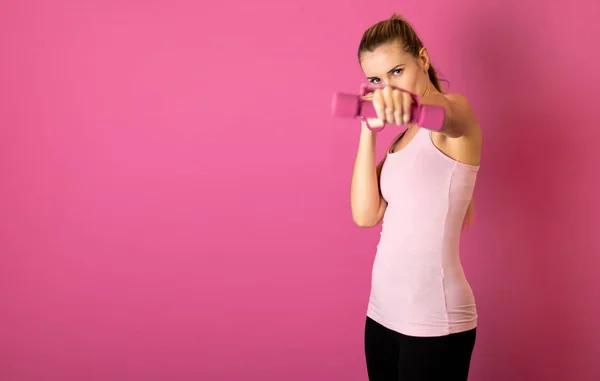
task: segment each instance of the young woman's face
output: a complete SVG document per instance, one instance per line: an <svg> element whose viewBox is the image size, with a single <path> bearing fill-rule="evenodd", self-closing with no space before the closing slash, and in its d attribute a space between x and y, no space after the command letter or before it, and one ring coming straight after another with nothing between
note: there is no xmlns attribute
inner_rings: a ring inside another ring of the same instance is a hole
<svg viewBox="0 0 600 381"><path fill-rule="evenodd" d="M391 85L396 86L417 94L422 95L432 87L427 71L430 64L429 58L426 49L422 49L419 57L417 58L405 52L400 43L394 41L380 46L372 52L362 52L360 63L363 71L369 82L378 85Z"/></svg>

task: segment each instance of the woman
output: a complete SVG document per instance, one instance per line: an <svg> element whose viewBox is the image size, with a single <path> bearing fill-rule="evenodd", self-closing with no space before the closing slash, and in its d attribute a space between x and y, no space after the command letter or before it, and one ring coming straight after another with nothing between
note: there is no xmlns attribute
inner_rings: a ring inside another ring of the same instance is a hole
<svg viewBox="0 0 600 381"><path fill-rule="evenodd" d="M390 19L379 22L364 32L358 51L359 63L368 80L375 85L392 85L419 95L421 103L445 107L446 117L442 130L431 131L412 124L392 142L379 165L375 159L376 135L363 121L351 186L351 208L354 222L361 227L373 227L383 220L381 235L373 265L371 291L368 306L365 333L365 349L368 374L371 381L390 381L467 380L476 335L477 315L473 293L465 277L459 257L459 240L463 225L471 223L471 201L479 165L482 140L479 126L468 102L462 95L444 93L427 51L409 23L395 13ZM389 86L369 93L379 118L368 121L372 128L386 124L405 125L410 118L410 105L413 99L409 94Z"/></svg>

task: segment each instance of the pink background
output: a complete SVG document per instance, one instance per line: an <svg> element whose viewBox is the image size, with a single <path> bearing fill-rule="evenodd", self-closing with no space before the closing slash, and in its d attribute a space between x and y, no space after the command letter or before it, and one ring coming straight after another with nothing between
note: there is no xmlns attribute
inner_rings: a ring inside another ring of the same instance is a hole
<svg viewBox="0 0 600 381"><path fill-rule="evenodd" d="M4 1L0 5L0 377L2 381L193 380L225 381L366 380L362 341L371 265L380 229L355 228L349 210L349 184L359 133L356 122L332 119L328 113L332 91L355 91L363 79L354 55L362 30L398 10L414 23L452 92L464 93L472 101L485 133L483 164L476 193L476 225L463 237L462 259L479 304L480 323L471 381L588 381L600 379L600 276L598 146L599 138L598 1L471 0L394 2L302 1ZM397 130L388 129L379 136L379 158Z"/></svg>

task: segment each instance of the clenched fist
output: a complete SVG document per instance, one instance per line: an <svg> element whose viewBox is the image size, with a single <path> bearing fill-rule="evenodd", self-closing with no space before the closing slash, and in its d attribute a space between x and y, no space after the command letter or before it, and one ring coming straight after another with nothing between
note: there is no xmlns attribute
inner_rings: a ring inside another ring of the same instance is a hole
<svg viewBox="0 0 600 381"><path fill-rule="evenodd" d="M368 118L368 124L372 127L380 127L386 124L394 124L399 126L408 124L411 119L412 108L414 103L416 103L415 97L411 93L395 87L388 86L383 88L378 88L364 96L364 100L371 100L377 114L377 119Z"/></svg>

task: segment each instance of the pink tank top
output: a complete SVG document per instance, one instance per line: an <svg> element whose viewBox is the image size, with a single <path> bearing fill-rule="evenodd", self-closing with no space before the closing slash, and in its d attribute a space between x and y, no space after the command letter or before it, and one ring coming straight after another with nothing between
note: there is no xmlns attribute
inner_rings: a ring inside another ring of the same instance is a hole
<svg viewBox="0 0 600 381"><path fill-rule="evenodd" d="M477 327L477 314L474 296L463 270L459 257L459 240L466 211L472 197L479 167L460 163L445 155L432 143L430 130L420 129L404 148L394 153L388 152L380 177L381 192L388 204L383 219L382 229L373 266L371 289L367 315L389 329L411 336L441 336L468 330Z"/></svg>

